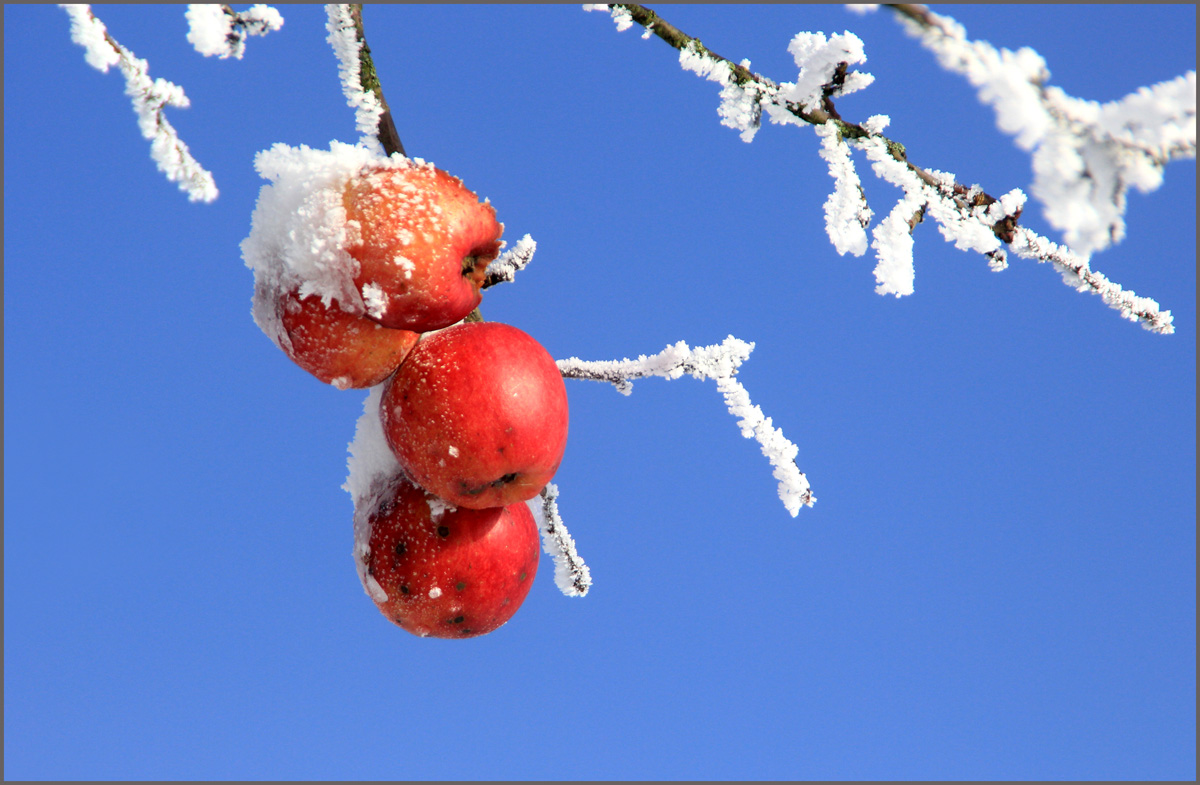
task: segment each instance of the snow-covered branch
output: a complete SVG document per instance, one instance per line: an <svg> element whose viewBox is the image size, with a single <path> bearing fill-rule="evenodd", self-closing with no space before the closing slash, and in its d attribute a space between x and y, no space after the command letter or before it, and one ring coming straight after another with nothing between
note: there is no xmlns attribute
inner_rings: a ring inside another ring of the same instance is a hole
<svg viewBox="0 0 1200 785"><path fill-rule="evenodd" d="M148 74L149 67L146 61L135 57L132 52L120 44L108 33L104 24L94 16L89 5L61 5L71 19L71 39L85 49L85 61L104 74L113 66L117 66L125 78L127 95L131 98L142 135L151 142L151 156L159 170L187 194L190 201L211 202L217 198L218 192L212 175L197 162L162 112L165 106L185 108L191 105L182 88L161 78L151 80Z"/></svg>
<svg viewBox="0 0 1200 785"><path fill-rule="evenodd" d="M241 60L245 51L245 37L252 35L265 35L282 27L284 20L280 13L271 6L258 4L243 12L237 12L230 5L214 4L189 4L185 15L189 25L187 39L199 53L207 57L214 56L224 59L231 57Z"/></svg>
<svg viewBox="0 0 1200 785"><path fill-rule="evenodd" d="M1085 257L1125 238L1126 191L1132 186L1144 193L1159 188L1167 161L1196 157L1196 87L1194 70L1167 82L1142 88L1120 100L1103 104L1070 96L1058 87L1046 85L1051 75L1042 56L1026 46L1015 52L978 40L970 40L962 24L919 5L892 5L906 30L937 56L942 67L962 75L978 89L980 100L994 108L999 129L1015 137L1018 146L1032 152L1034 179L1030 191L1043 205L1046 218L1060 232L1076 254Z"/></svg>
<svg viewBox="0 0 1200 785"><path fill-rule="evenodd" d="M1006 244L1019 256L1056 264L1075 288L1100 294L1109 305L1153 332L1173 333L1171 315L1153 300L1125 291L1088 267L1087 254L1073 252L1025 230L1020 245L1014 245L1025 196L1017 189L997 199L978 186L959 184L951 174L921 168L908 161L903 145L883 135L889 119L877 115L857 125L840 119L831 99L869 85L873 77L848 68L865 60L860 39L850 34L799 33L788 46L800 70L796 83L777 83L750 70L748 60L737 63L720 56L640 4L585 6L585 10L608 10L620 31L637 23L679 51L681 67L721 86L720 123L739 131L744 141L752 141L764 114L772 123L815 126L835 187L825 206L827 231L838 253L861 255L866 249L865 229L872 214L865 201L851 155L851 148L866 150L877 175L904 190L899 202L872 232L878 293L902 296L913 292L912 230L925 216L934 218L943 236L960 249L980 251L994 271L1007 268ZM1031 49L977 60L1000 75L982 93L999 105L1016 107L1002 113L1001 127L1025 130L1019 141L1046 133L1007 118L1033 117L1032 105L1042 102L1073 119L1075 136L1057 135L1057 152L1035 157L1035 169L1072 168L1075 186L1046 174L1034 183L1035 194L1061 208L1074 227L1067 237L1082 237L1099 223L1081 219L1063 189L1089 190L1082 198L1095 200L1102 193L1114 198L1103 222L1111 238L1116 236L1127 183L1146 191L1161 182L1161 164L1173 157L1195 156L1195 74L1142 90L1115 105L1088 104L1040 86L1045 63ZM1080 118L1095 117L1086 135L1079 135ZM1105 148L1124 151L1102 160L1098 157ZM943 20L919 6L908 6L933 19ZM1054 120L1048 109L1040 113L1048 127ZM931 37L950 36L939 28ZM958 47L958 60L969 59ZM1108 173L1099 177L1089 166Z"/></svg>
<svg viewBox="0 0 1200 785"><path fill-rule="evenodd" d="M543 549L553 559L555 566L555 583L564 595L581 597L587 594L592 584L590 571L576 550L575 543L562 521L557 507L558 487L549 482L543 489L540 495L528 501L527 504L542 535Z"/></svg>
<svg viewBox="0 0 1200 785"><path fill-rule="evenodd" d="M636 360L588 361L572 358L556 361L561 373L567 378L601 381L613 384L621 394L629 395L632 390L632 380L655 376L673 380L686 374L698 379L714 379L729 410L738 420L743 437L757 440L773 468L773 475L779 483L778 493L789 513L795 518L801 506L812 506L815 500L806 477L794 463L799 450L750 399L749 394L735 377L739 367L750 355L754 345L729 336L720 344L692 349L681 341L652 356L641 355Z"/></svg>
<svg viewBox="0 0 1200 785"><path fill-rule="evenodd" d="M488 264L484 281L480 288L486 288L504 282L512 282L515 278L516 273L525 268L531 261L536 250L536 243L529 234L525 234L513 248L505 251L497 258Z"/></svg>
<svg viewBox="0 0 1200 785"><path fill-rule="evenodd" d="M339 61L339 74L347 104L356 111L356 129L364 135L362 144L379 149L386 156L395 153L406 155L376 74L363 29L361 4L326 4L328 39Z"/></svg>

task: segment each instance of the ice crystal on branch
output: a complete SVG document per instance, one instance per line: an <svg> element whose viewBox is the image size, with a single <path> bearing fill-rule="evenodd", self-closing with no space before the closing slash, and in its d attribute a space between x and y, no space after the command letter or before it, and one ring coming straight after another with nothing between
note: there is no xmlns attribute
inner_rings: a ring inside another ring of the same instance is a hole
<svg viewBox="0 0 1200 785"><path fill-rule="evenodd" d="M515 278L516 273L525 268L531 261L536 249L536 243L529 234L525 234L513 248L505 251L487 266L485 280L481 288L485 288L503 282L512 282Z"/></svg>
<svg viewBox="0 0 1200 785"><path fill-rule="evenodd" d="M356 129L363 134L362 144L381 154L384 150L376 136L384 109L375 93L364 90L361 80L361 61L362 43L358 36L355 24L348 4L327 4L325 7L328 19L326 28L329 34L327 40L333 48L339 63L339 75L348 104L356 112Z"/></svg>
<svg viewBox="0 0 1200 785"><path fill-rule="evenodd" d="M185 15L189 24L187 39L199 53L205 56L216 56L222 59L233 57L241 60L245 51L245 38L249 35L263 35L281 28L284 20L277 10L267 5L258 4L243 12L235 12L229 5L209 4L189 4Z"/></svg>
<svg viewBox="0 0 1200 785"><path fill-rule="evenodd" d="M872 246L876 252L877 263L874 274L878 284L875 291L881 295L892 294L899 297L914 293L915 268L912 250L914 245L912 235L916 223L923 210L923 203L920 197L907 196L898 202L881 223L874 228Z"/></svg>
<svg viewBox="0 0 1200 785"><path fill-rule="evenodd" d="M590 571L576 550L575 543L562 521L557 507L558 489L556 485L548 483L539 495L526 502L541 533L544 552L551 556L555 565L555 583L565 596L586 596L592 584Z"/></svg>
<svg viewBox="0 0 1200 785"><path fill-rule="evenodd" d="M599 4L583 4L582 9L589 12L594 11L605 11L609 12L616 26L618 32L623 32L631 27L634 23L629 11L619 5Z"/></svg>
<svg viewBox="0 0 1200 785"><path fill-rule="evenodd" d="M841 256L848 252L856 256L862 256L867 248L866 227L870 223L872 212L866 202L859 177L854 167L849 146L842 140L836 124L830 122L815 129L823 144L819 155L827 161L830 175L836 180L834 190L825 202L826 230L835 248Z"/></svg>
<svg viewBox="0 0 1200 785"><path fill-rule="evenodd" d="M757 440L773 468L773 475L778 482L779 495L789 513L795 518L802 506L812 506L815 500L806 477L794 463L799 450L750 399L749 394L735 377L738 369L753 350L753 345L730 336L721 344L692 349L681 341L652 356L641 355L635 360L625 359L617 361L584 361L574 357L557 362L563 377L607 382L613 384L621 394L629 395L632 390L632 379L655 376L673 380L687 374L699 379L714 379L730 413L739 418L738 424L743 436Z"/></svg>
<svg viewBox="0 0 1200 785"><path fill-rule="evenodd" d="M789 43L788 49L800 70L796 83L782 86L781 96L785 101L798 104L808 111L820 109L826 95L833 97L849 94L869 86L874 80L873 75L856 71L847 73L841 85L834 85L835 74L848 66L860 64L866 61L863 43L855 34L848 32L827 37L823 33L800 32Z"/></svg>
<svg viewBox="0 0 1200 785"><path fill-rule="evenodd" d="M722 86L718 111L722 125L739 131L743 141L751 142L761 124L761 104L762 94L754 81L739 84L729 63L718 59L691 44L680 49L679 61L682 68ZM749 69L750 60L742 60L741 67Z"/></svg>
<svg viewBox="0 0 1200 785"><path fill-rule="evenodd" d="M71 19L71 39L85 49L85 61L105 74L112 66L117 66L125 78L127 95L131 98L142 136L151 141L151 156L159 170L186 193L190 201L210 202L216 199L218 192L211 174L199 165L164 115L163 108L167 106L186 108L190 103L181 87L163 79L150 80L148 62L135 57L132 52L115 41L87 5L61 5Z"/></svg>
<svg viewBox="0 0 1200 785"><path fill-rule="evenodd" d="M998 49L986 41L970 41L962 24L920 6L901 17L906 29L937 56L943 68L963 75L978 89L980 100L994 108L999 129L1015 137L1017 145L1032 152L1034 177L1030 190L1042 204L1045 216L1077 253L1085 257L1125 238L1126 192L1130 186L1146 193L1161 186L1163 166L1170 160L1196 157L1196 90L1194 70L1169 82L1142 88L1121 100L1104 104L1078 99L1045 84L1051 76L1042 57L1031 49Z"/></svg>
<svg viewBox="0 0 1200 785"><path fill-rule="evenodd" d="M1080 257L1069 250L1025 228L1016 229L1011 247L1018 255L1041 262L1051 262L1062 275L1064 282L1082 292L1089 291L1100 296L1104 302L1117 311L1125 318L1140 323L1145 329L1164 334L1174 333L1172 311L1163 311L1155 300L1137 295L1110 281L1101 273L1091 270L1087 259Z"/></svg>

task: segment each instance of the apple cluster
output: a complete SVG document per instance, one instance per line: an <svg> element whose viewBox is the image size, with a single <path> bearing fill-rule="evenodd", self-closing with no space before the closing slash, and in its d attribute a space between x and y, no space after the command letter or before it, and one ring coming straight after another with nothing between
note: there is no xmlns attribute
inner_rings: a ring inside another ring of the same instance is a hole
<svg viewBox="0 0 1200 785"><path fill-rule="evenodd" d="M556 362L534 338L510 324L464 320L479 306L486 268L500 254L502 230L493 207L449 174L427 163L397 158L360 168L337 188L345 218L334 258L342 260L342 287L333 289L301 274L256 277L255 318L295 363L322 381L342 389L381 386L378 423L399 467L370 498L371 509L355 511L367 519L367 543L358 554L365 564L364 585L384 615L405 630L421 636L461 638L486 634L509 620L528 594L537 570L540 537L527 501L538 495L557 470L565 449L568 421L566 390Z"/></svg>

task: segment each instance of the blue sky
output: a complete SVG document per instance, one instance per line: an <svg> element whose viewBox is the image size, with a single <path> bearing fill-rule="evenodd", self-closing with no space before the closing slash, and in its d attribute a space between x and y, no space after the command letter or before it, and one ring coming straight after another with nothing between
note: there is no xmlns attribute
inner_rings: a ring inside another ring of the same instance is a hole
<svg viewBox="0 0 1200 785"><path fill-rule="evenodd" d="M832 185L811 130L767 125L750 145L717 121L717 87L679 69L675 51L576 7L367 7L368 37L405 146L492 199L510 242L531 233L538 255L516 282L487 292L483 316L525 329L558 358L613 359L736 337L756 344L738 379L792 441L819 502L791 519L756 443L742 438L711 381L644 379L627 399L606 385L570 380L571 432L557 482L560 508L596 583L586 599L561 596L546 557L525 606L499 631L470 641L417 640L384 620L354 572L346 456L365 393L327 388L291 364L250 320L251 275L238 254L260 186L252 156L276 142L317 147L357 139L318 6L283 7L284 29L250 41L243 61L203 58L188 46L182 7L97 6L112 35L192 99L167 115L222 191L215 204L192 204L154 169L117 75L90 69L57 7L4 7L5 777L10 779L903 778L1191 779L1195 778L1196 164L1171 163L1161 190L1129 196L1127 240L1094 256L1093 267L1175 313L1175 335L1153 335L1063 283L1051 268L1015 258L1002 274L944 242L930 221L917 228L915 295L899 299L874 294L873 259L837 256L824 232L822 206ZM857 33L876 84L838 104L848 120L886 113L912 161L998 194L1030 185L1030 164L961 77L947 73L884 12L860 18L837 6L673 6L663 16L713 49L781 82L797 76L786 44L799 30ZM973 36L1042 53L1058 86L1075 96L1106 102L1195 68L1195 6L1020 6L943 6ZM878 221L897 197L855 158ZM1057 239L1031 201L1022 222Z"/></svg>

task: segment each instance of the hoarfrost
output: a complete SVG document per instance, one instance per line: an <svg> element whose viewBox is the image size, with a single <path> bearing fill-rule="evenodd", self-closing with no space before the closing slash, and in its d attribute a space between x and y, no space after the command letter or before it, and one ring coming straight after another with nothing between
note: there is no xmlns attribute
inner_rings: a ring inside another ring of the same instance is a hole
<svg viewBox="0 0 1200 785"><path fill-rule="evenodd" d="M829 172L835 181L834 190L825 202L826 230L838 253L843 256L848 252L856 256L862 256L868 248L865 227L869 225L872 213L865 200L859 178L853 164L849 147L841 138L836 125L831 121L815 129L822 143L820 154L828 163Z"/></svg>
<svg viewBox="0 0 1200 785"><path fill-rule="evenodd" d="M360 65L361 42L358 37L348 4L327 4L325 8L328 18L326 28L329 34L327 40L333 48L339 63L339 75L348 104L356 112L356 128L363 136L360 144L381 156L384 150L376 137L383 112L383 106L373 92L363 91L360 79L361 74Z"/></svg>
<svg viewBox="0 0 1200 785"><path fill-rule="evenodd" d="M758 85L752 81L739 85L729 64L697 49L691 42L680 50L679 61L682 68L722 86L718 111L722 125L739 131L743 141L751 142L761 124L762 96ZM748 69L750 60L743 60L741 65Z"/></svg>
<svg viewBox="0 0 1200 785"><path fill-rule="evenodd" d="M295 291L302 298L317 294L326 305L335 299L346 312L380 311L383 304L382 292L367 285L361 295L353 280L359 265L344 249L360 229L355 222L347 222L342 191L350 178L364 169L403 168L429 165L420 159L407 159L401 156L382 157L364 145L348 145L334 141L328 151L277 144L255 156L255 169L269 183L262 187L252 218L250 235L240 244L244 263L254 271L256 284L253 317L260 328L280 346L285 340L274 304L278 292Z"/></svg>
<svg viewBox="0 0 1200 785"><path fill-rule="evenodd" d="M351 495L353 503L354 538L353 555L359 577L367 593L377 602L387 601L387 595L373 578L367 574L367 561L370 551L370 517L393 481L403 473L386 440L379 414L382 397L383 384L370 388L364 402L363 413L357 422L354 440L349 444L348 477L342 487Z"/></svg>
<svg viewBox="0 0 1200 785"><path fill-rule="evenodd" d="M1085 257L1125 238L1126 191L1132 186L1145 193L1161 186L1163 168L1167 161L1196 156L1196 88L1194 71L1135 92L1118 101L1102 104L1072 97L1059 88L1045 85L1051 75L1042 57L1028 47L1013 51L997 48L985 41L970 41L961 23L925 10L926 24L902 17L906 29L937 56L943 68L963 75L978 91L980 100L994 108L999 129L1015 137L1016 145L1032 153L1034 179L1029 190L1042 204L1046 218L1077 253Z"/></svg>
<svg viewBox="0 0 1200 785"><path fill-rule="evenodd" d="M721 344L691 349L681 341L652 356L641 355L635 360L625 359L617 361L584 361L574 357L556 362L564 377L609 382L622 394L629 395L632 390L632 379L656 376L672 380L688 374L695 378L715 380L728 409L738 420L739 429L744 437L756 439L773 468L773 475L778 482L778 493L789 513L795 518L801 506L812 506L815 500L806 477L794 463L799 450L750 399L749 394L735 377L739 366L748 358L754 346L729 335Z"/></svg>
<svg viewBox="0 0 1200 785"><path fill-rule="evenodd" d="M832 83L836 72L843 63L850 67L866 61L863 43L855 34L847 31L827 38L824 33L800 32L789 43L788 49L800 71L796 83L784 86L779 96L786 101L799 104L808 112L821 108L825 88ZM831 91L830 96L841 96L863 89L875 81L872 75L855 71L847 74L841 87Z"/></svg>
<svg viewBox="0 0 1200 785"><path fill-rule="evenodd" d="M1102 105L1077 99L1044 84L1049 76L1044 59L1031 49L999 50L985 42L969 42L961 25L922 6L896 6L907 28L937 54L944 67L963 73L978 87L981 99L995 108L999 127L1017 137L1018 144L1034 151L1033 195L1045 204L1047 217L1081 253L1060 249L1035 258L1067 270L1085 270L1081 278L1064 272L1064 281L1101 295L1108 304L1155 332L1173 333L1171 312L1160 311L1156 302L1120 288L1086 266L1090 253L1124 237L1125 192L1130 185L1144 191L1159 187L1166 161L1195 156L1195 72L1138 91L1117 102ZM976 188L969 193L947 173L919 170L905 162L902 147L880 136L890 120L879 114L860 124L867 136L854 135L847 144L866 150L876 175L904 191L888 222L873 230L878 293L900 295L913 291L912 226L927 214L935 220L942 235L960 249L980 251L994 272L1008 268L1003 242L1010 242L1025 196L1017 189L994 203ZM744 142L753 139L764 113L773 124L806 126L815 120L796 111L797 104L812 113L823 107L824 98L846 95L873 82L872 75L847 69L866 60L862 41L849 32L832 35L803 32L793 38L788 47L801 71L796 83L777 84L755 74L744 74L730 62L711 54L692 38L676 44L682 68L721 85L721 124L740 130ZM835 189L825 204L827 233L839 253L862 253L868 212L848 150L835 149L833 136L819 131ZM1027 256L1058 245L1026 231L1017 255ZM629 382L617 378L613 383L627 395ZM609 6L584 5L585 10L609 10ZM875 5L850 7L857 13ZM1074 261L1061 263L1063 252Z"/></svg>
<svg viewBox="0 0 1200 785"><path fill-rule="evenodd" d="M631 27L634 23L633 19L628 10L617 5L603 4L583 4L582 8L585 12L600 11L605 11L609 12L615 24L618 32L623 32Z"/></svg>
<svg viewBox="0 0 1200 785"><path fill-rule="evenodd" d="M590 571L577 552L574 541L562 521L557 507L558 489L556 485L548 483L539 495L526 502L542 536L543 550L552 557L555 567L555 584L565 596L586 596L592 584Z"/></svg>
<svg viewBox="0 0 1200 785"><path fill-rule="evenodd" d="M211 202L217 198L218 192L212 175L197 162L163 113L164 106L186 108L191 104L180 86L160 78L150 80L148 62L140 59L109 36L104 25L92 13L89 5L61 5L71 19L71 39L85 49L85 61L105 74L111 66L117 66L124 76L126 84L125 92L131 98L142 136L151 141L151 157L158 169L187 194L189 201Z"/></svg>
<svg viewBox="0 0 1200 785"><path fill-rule="evenodd" d="M898 297L913 294L915 271L912 251L913 244L911 220L921 209L921 199L907 198L899 201L888 215L873 231L873 246L878 262L873 273L878 283L875 291L880 294L892 294Z"/></svg>
<svg viewBox="0 0 1200 785"><path fill-rule="evenodd" d="M189 4L185 15L189 25L187 39L199 53L205 56L216 56L222 59L232 57L242 59L245 49L245 37L249 35L263 35L281 28L284 20L277 10L267 5L258 4L243 12L235 12L228 5L208 4Z"/></svg>
<svg viewBox="0 0 1200 785"><path fill-rule="evenodd" d="M516 273L525 268L531 261L536 250L536 243L529 234L525 234L516 244L513 248L505 251L497 258L488 264L485 273L485 286L490 286L502 282L512 282L515 278Z"/></svg>

